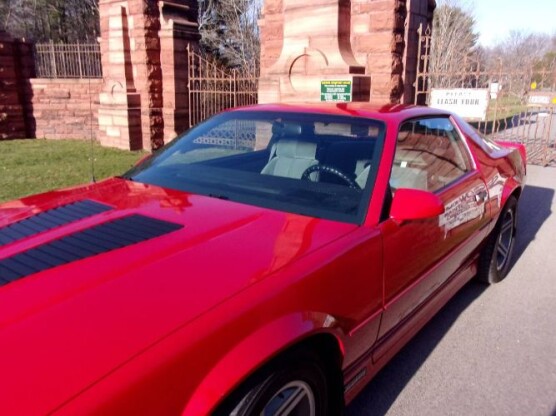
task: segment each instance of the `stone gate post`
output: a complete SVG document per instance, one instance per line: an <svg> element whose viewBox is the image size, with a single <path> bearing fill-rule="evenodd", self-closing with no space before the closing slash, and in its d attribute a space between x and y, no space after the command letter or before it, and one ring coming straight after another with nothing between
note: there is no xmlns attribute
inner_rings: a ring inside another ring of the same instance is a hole
<svg viewBox="0 0 556 416"><path fill-rule="evenodd" d="M197 20L198 9L196 1L173 1L163 1L159 3L161 21L160 38L162 75L163 81L163 94L164 142L168 142L190 127L189 120L188 68L187 44L197 45L200 39Z"/></svg>
<svg viewBox="0 0 556 416"><path fill-rule="evenodd" d="M331 67L335 67L334 76L349 79L355 74L364 74L370 78L371 89L365 100L376 104L395 103L413 103L416 72L418 43L417 29L420 23L431 23L436 0L308 0L303 2L292 0L265 0L263 14L259 22L261 31L261 80L259 93L261 102L301 100L320 101L316 79L324 80L329 77ZM353 101L362 101L363 94L358 97ZM295 82L300 76L304 81ZM343 61L343 65L333 64ZM312 81L312 86L304 90ZM300 66L300 58L304 64Z"/></svg>
<svg viewBox="0 0 556 416"><path fill-rule="evenodd" d="M131 41L128 22L129 17L127 8L122 6L121 2L110 0L101 0L99 5L101 20L101 48L103 75L103 89L99 96L99 133L98 137L101 145L132 150L138 150L143 148L142 137L141 112L141 103L140 94L135 87L134 72L131 59Z"/></svg>
<svg viewBox="0 0 556 416"><path fill-rule="evenodd" d="M134 150L138 149L155 150L187 127L187 112L188 108L186 42L196 42L199 38L196 20L196 0L174 0L170 1L150 0L100 0L99 5L101 25L101 44L104 86L99 98L99 141L104 145Z"/></svg>
<svg viewBox="0 0 556 416"><path fill-rule="evenodd" d="M32 75L33 69L31 51L32 46L23 40L13 39L8 33L0 30L0 139L7 139L33 137L34 133L30 112L27 105L30 92L29 79Z"/></svg>

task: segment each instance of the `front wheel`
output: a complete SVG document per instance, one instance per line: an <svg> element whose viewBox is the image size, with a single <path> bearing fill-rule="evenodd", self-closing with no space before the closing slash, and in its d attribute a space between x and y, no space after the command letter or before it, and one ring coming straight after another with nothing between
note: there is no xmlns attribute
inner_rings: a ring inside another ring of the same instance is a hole
<svg viewBox="0 0 556 416"><path fill-rule="evenodd" d="M267 371L257 374L249 380L221 406L216 415L237 416L260 415L269 416L273 415L296 416L324 416L333 414L330 409L334 407L330 401L332 396L325 373L319 360L307 356L298 358L283 366L272 366Z"/></svg>
<svg viewBox="0 0 556 416"><path fill-rule="evenodd" d="M517 219L517 200L514 196L510 196L504 208L494 229L488 239L486 244L481 253L479 261L479 268L477 278L481 281L488 284L496 283L504 279L509 271L511 264L512 254L515 242Z"/></svg>

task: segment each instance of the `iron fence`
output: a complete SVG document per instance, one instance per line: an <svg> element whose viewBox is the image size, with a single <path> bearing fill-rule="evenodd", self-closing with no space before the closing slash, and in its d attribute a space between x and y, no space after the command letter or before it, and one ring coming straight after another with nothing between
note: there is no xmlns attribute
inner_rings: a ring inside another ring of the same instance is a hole
<svg viewBox="0 0 556 416"><path fill-rule="evenodd" d="M434 90L486 90L488 102L485 117L467 120L483 134L493 139L520 143L526 146L528 154L528 162L543 165L556 164L556 102L538 103L531 99L532 95L538 94L556 97L556 63L543 66L537 64L527 68L508 68L503 66L501 62L494 66L487 67L472 56L461 56L454 58L458 63L456 69L440 70L431 67L432 34L430 28L419 28L419 42L417 76L415 84L415 104L431 105Z"/></svg>
<svg viewBox="0 0 556 416"><path fill-rule="evenodd" d="M189 124L193 126L215 114L225 109L258 103L258 74L256 68L242 69L227 69L211 58L204 56L189 44L187 49L188 59L188 67L189 113Z"/></svg>
<svg viewBox="0 0 556 416"><path fill-rule="evenodd" d="M49 42L51 43L39 43L35 45L34 52L36 76L39 78L102 78L102 71L100 45L97 43L87 44L75 43L77 44L57 43Z"/></svg>

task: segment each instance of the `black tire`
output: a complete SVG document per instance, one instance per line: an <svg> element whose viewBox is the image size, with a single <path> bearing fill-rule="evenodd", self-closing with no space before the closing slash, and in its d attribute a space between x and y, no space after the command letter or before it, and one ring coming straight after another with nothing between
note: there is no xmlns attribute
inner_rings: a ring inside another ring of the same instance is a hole
<svg viewBox="0 0 556 416"><path fill-rule="evenodd" d="M479 260L477 279L482 282L488 284L492 284L497 283L504 279L508 273L512 262L512 254L515 242L517 219L517 199L511 195L501 213L496 225L482 250Z"/></svg>
<svg viewBox="0 0 556 416"><path fill-rule="evenodd" d="M214 415L219 416L247 416L264 414L274 415L275 406L286 405L288 401L293 402L296 395L301 399L291 412L286 414L308 416L331 416L341 414L336 402L336 397L330 386L326 371L319 359L311 354L302 354L277 362L256 374L249 379L221 405Z"/></svg>

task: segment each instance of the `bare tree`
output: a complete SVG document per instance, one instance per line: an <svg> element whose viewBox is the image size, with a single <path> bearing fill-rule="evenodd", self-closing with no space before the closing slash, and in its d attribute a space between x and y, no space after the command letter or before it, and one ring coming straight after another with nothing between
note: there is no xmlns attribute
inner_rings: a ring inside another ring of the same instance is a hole
<svg viewBox="0 0 556 416"><path fill-rule="evenodd" d="M543 57L550 49L550 38L548 35L533 33L529 33L524 31L512 30L502 43L493 49L493 56L501 61L506 68L511 69L529 68L537 61Z"/></svg>
<svg viewBox="0 0 556 416"><path fill-rule="evenodd" d="M16 37L24 37L34 41L61 41L65 42L88 41L94 40L99 34L98 0L1 0L0 7L0 27Z"/></svg>
<svg viewBox="0 0 556 416"><path fill-rule="evenodd" d="M475 20L473 16L465 2L454 0L445 0L439 6L434 13L430 62L431 82L434 87L449 87L462 86L466 81L460 75L476 69L473 67L479 64L479 51L477 47L478 35L475 30Z"/></svg>
<svg viewBox="0 0 556 416"><path fill-rule="evenodd" d="M501 43L490 50L488 56L488 67L493 73L500 72L501 76L500 82L509 95L524 101L533 81L537 82L542 85L551 80L553 64L550 53L552 41L549 35L519 31L511 31Z"/></svg>
<svg viewBox="0 0 556 416"><path fill-rule="evenodd" d="M205 51L212 55L229 68L236 68L252 74L259 68L260 43L258 21L262 2L258 0L199 0L199 24L202 37L201 44Z"/></svg>

